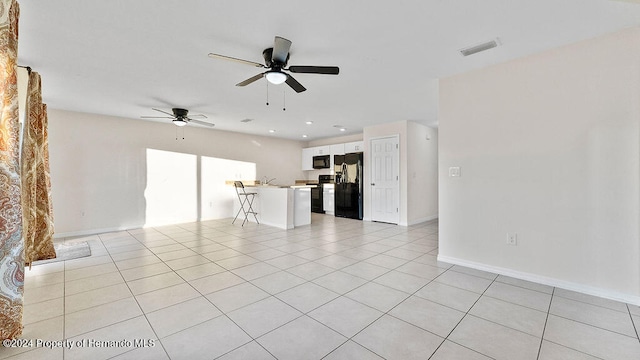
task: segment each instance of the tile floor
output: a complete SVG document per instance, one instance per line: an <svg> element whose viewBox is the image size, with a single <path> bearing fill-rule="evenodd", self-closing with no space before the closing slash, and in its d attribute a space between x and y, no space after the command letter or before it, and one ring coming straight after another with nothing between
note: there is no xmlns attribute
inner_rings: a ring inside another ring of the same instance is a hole
<svg viewBox="0 0 640 360"><path fill-rule="evenodd" d="M233 226L226 220L108 233L64 241L90 241L92 257L36 266L26 272L25 290L24 339L65 340L74 347L65 349L43 342L37 347L0 349L0 359L14 359L322 359L524 359L640 359L640 307L452 265L437 261L437 222L405 227L358 221L313 214L313 225L285 231L262 225Z"/></svg>

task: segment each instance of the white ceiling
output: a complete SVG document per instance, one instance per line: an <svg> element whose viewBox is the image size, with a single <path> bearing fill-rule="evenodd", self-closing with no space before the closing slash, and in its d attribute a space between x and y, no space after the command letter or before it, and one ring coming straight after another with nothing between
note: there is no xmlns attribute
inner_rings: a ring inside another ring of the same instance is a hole
<svg viewBox="0 0 640 360"><path fill-rule="evenodd" d="M431 126L437 125L437 79L527 55L640 24L640 5L634 1L586 0L449 0L381 1L361 0L287 1L129 0L90 1L82 0L18 0L20 4L19 64L30 66L42 75L44 100L50 108L117 116L140 121L139 116L156 114L151 108L187 107L193 113L204 113L218 129L300 140L308 140L361 132L364 126L400 120L413 120ZM285 85L269 86L269 106L265 106L267 89L265 78L244 88L235 84L264 70L242 64L208 58L210 51L262 63L262 50L272 46L275 34L292 40L290 65L327 65L340 67L340 75L295 74L295 78L309 90L298 94ZM501 47L463 58L457 50L499 37ZM348 131L340 133L333 125L343 125ZM247 118L255 120L249 123L239 122ZM281 110L286 99L286 111Z"/></svg>

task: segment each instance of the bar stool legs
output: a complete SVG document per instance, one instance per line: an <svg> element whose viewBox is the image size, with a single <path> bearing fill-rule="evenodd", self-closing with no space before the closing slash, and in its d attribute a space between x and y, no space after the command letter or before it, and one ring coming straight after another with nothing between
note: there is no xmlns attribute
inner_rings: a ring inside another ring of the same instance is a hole
<svg viewBox="0 0 640 360"><path fill-rule="evenodd" d="M256 214L257 214L252 207L255 196L258 193L252 192L246 192L243 183L240 181L234 181L234 185L239 199L240 207L232 223L233 225L240 214L243 213L244 217L242 224L243 227L246 221L247 223L249 214L253 214L255 220L258 225L259 223Z"/></svg>

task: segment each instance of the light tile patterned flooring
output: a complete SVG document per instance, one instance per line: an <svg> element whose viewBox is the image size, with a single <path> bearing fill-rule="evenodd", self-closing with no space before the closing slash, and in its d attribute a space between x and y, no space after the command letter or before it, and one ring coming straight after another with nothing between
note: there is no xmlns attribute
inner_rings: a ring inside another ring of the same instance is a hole
<svg viewBox="0 0 640 360"><path fill-rule="evenodd" d="M313 214L313 225L286 231L252 223L243 227L231 225L229 219L95 235L66 241L89 240L93 254L87 258L38 266L26 271L24 339L87 341L122 341L119 347L27 348L0 349L0 358L21 359L294 359L457 359L616 359L640 359L640 307L444 263L437 262L437 222L402 227ZM136 347L135 339L153 339L155 347Z"/></svg>

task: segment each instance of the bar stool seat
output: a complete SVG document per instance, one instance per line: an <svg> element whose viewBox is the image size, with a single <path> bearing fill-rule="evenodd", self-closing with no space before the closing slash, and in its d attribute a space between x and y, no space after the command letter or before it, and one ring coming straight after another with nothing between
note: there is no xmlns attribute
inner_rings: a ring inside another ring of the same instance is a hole
<svg viewBox="0 0 640 360"><path fill-rule="evenodd" d="M240 204L240 208L237 213L232 223L233 225L241 212L244 214L244 218L242 224L243 227L246 221L247 223L249 214L252 214L257 223L259 224L256 214L258 213L252 208L254 199L257 194L256 192L246 192L243 183L240 181L234 181L234 185Z"/></svg>

